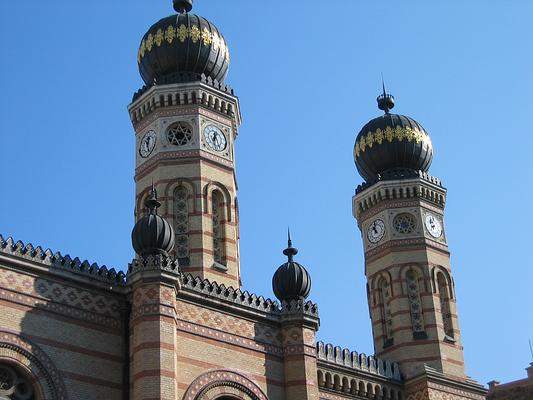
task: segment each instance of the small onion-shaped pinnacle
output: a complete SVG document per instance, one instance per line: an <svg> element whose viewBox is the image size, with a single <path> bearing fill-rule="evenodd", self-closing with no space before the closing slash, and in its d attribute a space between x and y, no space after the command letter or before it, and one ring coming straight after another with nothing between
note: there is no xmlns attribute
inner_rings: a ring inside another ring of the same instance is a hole
<svg viewBox="0 0 533 400"><path fill-rule="evenodd" d="M157 193L152 183L151 193L149 197L145 202L146 206L151 212L139 219L132 230L132 244L135 251L139 256L143 257L160 254L167 257L174 247L174 234L171 225L163 218L157 214L157 209L161 204L157 199Z"/></svg>
<svg viewBox="0 0 533 400"><path fill-rule="evenodd" d="M304 266L294 261L293 258L298 252L297 248L292 247L292 243L289 234L288 246L283 252L288 258L287 262L281 265L274 274L272 281L272 285L275 296L281 301L302 300L308 297L311 289L311 278Z"/></svg>
<svg viewBox="0 0 533 400"><path fill-rule="evenodd" d="M193 0L173 0L173 6L176 12L180 13L181 14L187 13L191 11L193 6Z"/></svg>

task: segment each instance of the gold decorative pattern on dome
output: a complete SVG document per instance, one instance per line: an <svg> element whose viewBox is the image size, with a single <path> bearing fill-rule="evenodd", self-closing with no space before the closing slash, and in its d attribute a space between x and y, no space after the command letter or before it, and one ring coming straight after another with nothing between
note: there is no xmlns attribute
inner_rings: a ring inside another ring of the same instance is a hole
<svg viewBox="0 0 533 400"><path fill-rule="evenodd" d="M189 29L183 24L182 24L177 32L178 38L182 43L189 37Z"/></svg>
<svg viewBox="0 0 533 400"><path fill-rule="evenodd" d="M212 45L214 49L214 50L218 50L220 43L220 39L217 33L215 32L213 32L212 37Z"/></svg>
<svg viewBox="0 0 533 400"><path fill-rule="evenodd" d="M171 44L176 36L176 32L175 28L171 25L169 25L166 30L165 33L165 38L168 43Z"/></svg>
<svg viewBox="0 0 533 400"><path fill-rule="evenodd" d="M163 42L164 37L162 29L158 29L156 33L154 41L157 46L160 47L162 42Z"/></svg>
<svg viewBox="0 0 533 400"><path fill-rule="evenodd" d="M200 30L197 25L193 25L190 29L189 34L192 41L194 43L198 42L198 41L200 38L201 34Z"/></svg>
<svg viewBox="0 0 533 400"><path fill-rule="evenodd" d="M212 39L211 34L207 28L205 26L202 32L202 39L204 46L207 46L211 44L212 43Z"/></svg>
<svg viewBox="0 0 533 400"><path fill-rule="evenodd" d="M138 62L140 65L142 58L155 47L160 47L165 44L172 44L176 39L183 43L189 38L194 43L200 42L204 47L212 46L215 51L219 50L223 58L229 62L230 56L228 47L223 37L216 32L210 32L206 26L201 31L199 26L193 24L191 27L187 27L184 23L179 26L168 25L166 29L158 28L155 33L150 32L142 41L138 53Z"/></svg>
<svg viewBox="0 0 533 400"><path fill-rule="evenodd" d="M354 151L357 158L358 156L368 148L369 149L376 145L380 145L385 141L390 143L394 140L421 143L427 148L431 150L432 148L431 138L426 133L415 128L396 126L395 128L387 127L384 129L378 128L374 131L370 131L360 137L360 139L356 142Z"/></svg>
<svg viewBox="0 0 533 400"><path fill-rule="evenodd" d="M153 36L151 33L147 36L146 41L146 49L150 52L153 46Z"/></svg>

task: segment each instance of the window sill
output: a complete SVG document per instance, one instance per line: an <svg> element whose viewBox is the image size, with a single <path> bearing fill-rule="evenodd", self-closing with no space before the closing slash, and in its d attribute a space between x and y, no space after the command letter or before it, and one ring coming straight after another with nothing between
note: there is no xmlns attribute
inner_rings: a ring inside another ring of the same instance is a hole
<svg viewBox="0 0 533 400"><path fill-rule="evenodd" d="M212 266L212 268L220 271L226 272L228 271L228 267L220 263L216 262L214 262Z"/></svg>

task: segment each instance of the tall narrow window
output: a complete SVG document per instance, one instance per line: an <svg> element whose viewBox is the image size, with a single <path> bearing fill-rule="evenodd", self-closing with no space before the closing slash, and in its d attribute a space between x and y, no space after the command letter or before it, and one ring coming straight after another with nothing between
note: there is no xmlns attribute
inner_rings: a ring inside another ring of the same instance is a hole
<svg viewBox="0 0 533 400"><path fill-rule="evenodd" d="M174 204L175 226L175 250L178 261L181 265L189 265L190 262L189 257L189 239L188 235L189 231L188 220L189 216L188 197L188 192L184 187L180 186L174 191Z"/></svg>
<svg viewBox="0 0 533 400"><path fill-rule="evenodd" d="M380 306L382 323L382 327L384 339L384 347L392 345L393 334L392 336L392 318L390 305L391 295L391 291L389 282L385 278L381 278L378 284Z"/></svg>
<svg viewBox="0 0 533 400"><path fill-rule="evenodd" d="M446 279L442 273L437 273L437 281L439 293L441 312L443 323L444 331L447 338L452 339L454 338L453 326L452 321L450 306L450 297L448 284Z"/></svg>
<svg viewBox="0 0 533 400"><path fill-rule="evenodd" d="M224 214L223 209L224 205L222 196L220 192L214 191L212 195L212 212L213 246L213 255L215 263L219 265L224 265L224 245L223 241L224 235L222 223L222 219Z"/></svg>
<svg viewBox="0 0 533 400"><path fill-rule="evenodd" d="M423 313L419 290L419 283L418 281L419 277L416 271L409 269L406 274L407 291L413 335L415 339L425 339L427 336L424 330L424 326Z"/></svg>

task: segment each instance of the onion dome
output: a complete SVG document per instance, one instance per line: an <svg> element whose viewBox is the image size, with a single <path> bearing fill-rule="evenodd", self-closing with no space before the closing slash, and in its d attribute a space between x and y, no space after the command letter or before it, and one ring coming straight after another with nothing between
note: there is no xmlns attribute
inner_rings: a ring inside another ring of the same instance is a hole
<svg viewBox="0 0 533 400"><path fill-rule="evenodd" d="M280 266L274 274L272 281L272 285L275 296L281 301L286 301L304 299L309 295L311 288L311 278L304 266L294 261L293 258L298 252L297 248L292 247L292 243L289 232L288 243L288 247L282 252L288 257L288 261Z"/></svg>
<svg viewBox="0 0 533 400"><path fill-rule="evenodd" d="M199 79L202 74L211 79L222 83L229 68L229 51L223 36L214 24L203 17L188 13L192 8L192 0L174 0L174 9L179 13L162 19L150 27L142 39L138 53L138 66L141 77L148 86L155 84L166 84Z"/></svg>
<svg viewBox="0 0 533 400"><path fill-rule="evenodd" d="M150 212L137 221L132 231L132 244L136 253L142 257L159 254L167 256L174 246L174 234L171 225L163 218L156 213L161 204L157 199L157 193L152 183L151 196L144 202Z"/></svg>
<svg viewBox="0 0 533 400"><path fill-rule="evenodd" d="M378 108L384 111L384 115L371 120L363 127L357 136L354 148L354 159L359 174L368 182L375 181L385 174L401 171L428 172L433 156L433 150L430 136L422 126L412 118L403 115L391 114L390 110L394 107L394 97L386 92L383 84L383 93L377 98Z"/></svg>

